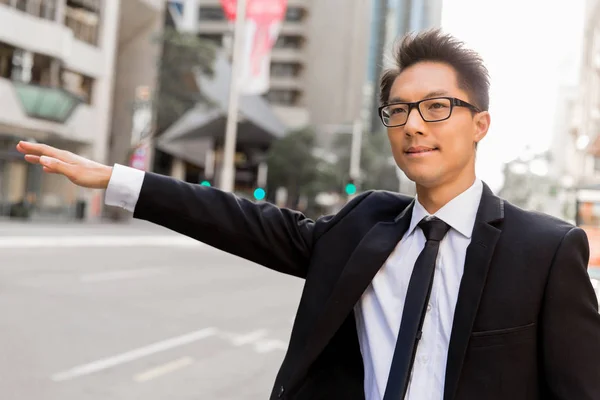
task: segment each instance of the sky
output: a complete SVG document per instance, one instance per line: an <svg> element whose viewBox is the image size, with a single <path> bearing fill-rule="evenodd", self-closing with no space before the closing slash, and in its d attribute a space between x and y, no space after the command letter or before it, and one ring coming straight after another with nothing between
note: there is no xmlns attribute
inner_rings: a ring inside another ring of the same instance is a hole
<svg viewBox="0 0 600 400"><path fill-rule="evenodd" d="M530 151L539 152L546 150L551 144L555 112L558 99L558 90L560 85L577 83L583 32L583 18L584 0L554 1L526 0L443 0L442 29L454 35L481 54L491 76L490 102L491 126L488 134L479 145L476 168L478 176L496 191L501 188L503 182L502 173L503 164L519 156L529 147ZM535 118L531 111L536 111Z"/></svg>

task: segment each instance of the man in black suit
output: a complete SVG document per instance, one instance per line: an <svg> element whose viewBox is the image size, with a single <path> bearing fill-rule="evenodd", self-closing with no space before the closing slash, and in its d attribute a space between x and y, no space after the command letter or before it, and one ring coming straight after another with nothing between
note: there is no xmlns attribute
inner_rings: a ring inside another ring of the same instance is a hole
<svg viewBox="0 0 600 400"><path fill-rule="evenodd" d="M495 196L475 175L476 144L485 137L491 120L488 111L488 74L479 56L454 38L435 30L404 38L397 48L395 67L382 75L380 116L387 130L396 163L417 186L417 198L375 190L360 194L336 214L312 221L300 213L264 203L256 204L225 192L119 166L109 167L45 145L21 142L18 147L29 162L42 164L46 172L63 174L81 187L107 188L106 203L132 210L136 218L148 220L274 270L306 279L286 356L274 384L271 399L462 400L485 399L531 400L536 399L586 400L600 399L600 319L596 297L586 272L589 253L587 238L582 230L550 216L524 211ZM530 114L530 118L548 118L537 102L516 100L514 112Z"/></svg>

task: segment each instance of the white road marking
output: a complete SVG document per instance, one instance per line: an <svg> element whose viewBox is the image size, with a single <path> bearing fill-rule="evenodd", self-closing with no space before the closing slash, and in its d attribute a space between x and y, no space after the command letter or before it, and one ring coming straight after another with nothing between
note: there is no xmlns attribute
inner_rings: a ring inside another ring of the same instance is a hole
<svg viewBox="0 0 600 400"><path fill-rule="evenodd" d="M257 330L244 334L228 334L232 344L237 347L253 343L259 340L267 335L268 331L263 329Z"/></svg>
<svg viewBox="0 0 600 400"><path fill-rule="evenodd" d="M185 357L180 359L167 363L155 368L146 371L138 374L134 376L134 381L139 382L139 383L148 381L167 374L186 367L192 364L195 361L190 357Z"/></svg>
<svg viewBox="0 0 600 400"><path fill-rule="evenodd" d="M205 245L191 238L182 236L110 236L78 236L48 237L34 236L0 237L0 248L16 249L21 248L74 248L81 247L85 248L96 247L201 247Z"/></svg>
<svg viewBox="0 0 600 400"><path fill-rule="evenodd" d="M220 337L229 341L233 345L237 347L248 344L251 344L256 341L264 337L268 332L267 330L262 329L243 334L230 332L221 331L219 335Z"/></svg>
<svg viewBox="0 0 600 400"><path fill-rule="evenodd" d="M258 353L267 353L276 350L281 350L286 351L288 347L287 343L280 340L275 339L271 340L260 340L254 344L254 350Z"/></svg>
<svg viewBox="0 0 600 400"><path fill-rule="evenodd" d="M227 332L221 332L220 336L229 340L231 344L235 346L252 345L253 349L258 353L267 353L276 350L287 350L288 345L286 342L279 340L266 338L268 331L264 329L257 330L244 334L239 334Z"/></svg>
<svg viewBox="0 0 600 400"><path fill-rule="evenodd" d="M159 342L111 357L98 360L90 363L75 367L69 370L55 374L51 378L53 381L58 382L69 380L94 373L129 362L154 354L210 337L216 335L218 331L216 328L210 327Z"/></svg>
<svg viewBox="0 0 600 400"><path fill-rule="evenodd" d="M108 281L129 279L142 278L165 274L169 271L165 268L146 268L144 269L126 270L122 270L82 275L79 279L81 283L98 282L103 282Z"/></svg>

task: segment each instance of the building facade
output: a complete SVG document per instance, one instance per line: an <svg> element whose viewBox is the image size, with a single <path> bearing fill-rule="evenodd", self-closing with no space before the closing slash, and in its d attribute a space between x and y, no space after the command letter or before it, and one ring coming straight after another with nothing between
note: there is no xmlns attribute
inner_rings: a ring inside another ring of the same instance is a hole
<svg viewBox="0 0 600 400"><path fill-rule="evenodd" d="M370 0L288 0L286 14L278 39L272 51L271 65L270 90L265 96L281 120L292 130L309 125L318 126L328 124L351 123L360 111L362 86L364 81L370 17ZM226 19L219 0L199 0L198 34L228 49L232 43L232 26Z"/></svg>
<svg viewBox="0 0 600 400"><path fill-rule="evenodd" d="M365 83L362 93L363 108L362 113L365 131L374 134L381 133L385 129L376 113L379 106L379 79L384 69L390 67L393 60L392 56L394 43L407 33L416 32L440 26L442 17L442 0L371 0L371 12L372 18L370 40L368 48L368 66L365 77ZM412 196L416 191L414 182L410 181L401 170L396 168L399 186L398 191Z"/></svg>
<svg viewBox="0 0 600 400"><path fill-rule="evenodd" d="M80 203L88 206L79 208L79 213L99 213L99 198L94 201L94 192L77 189L63 177L42 174L40 166L27 165L14 149L17 141L23 139L40 141L76 152L101 162L106 162L108 137L111 127L112 95L114 80L115 50L119 17L119 1L81 0L1 0L0 5L0 199L3 215L8 215L23 203L34 204L39 213L72 214Z"/></svg>
<svg viewBox="0 0 600 400"><path fill-rule="evenodd" d="M394 43L405 34L441 26L442 12L442 0L371 0L371 7L372 22L371 27L368 56L368 66L366 74L366 81L364 92L365 122L370 132L375 132L384 130L375 111L379 105L379 94L378 81L384 68L389 67L392 60L392 52Z"/></svg>
<svg viewBox="0 0 600 400"><path fill-rule="evenodd" d="M149 85L156 81L153 69L144 64L156 65L157 55L149 50L152 37L148 34L165 5L163 0L0 0L0 213L4 216L22 212L27 207L29 214L37 217L94 219L102 215L103 192L80 189L61 176L43 174L40 167L27 164L14 149L18 140L36 140L68 150L103 163L124 162L120 154L112 154L111 148L115 139L124 138L131 141L131 118L135 89L139 85Z"/></svg>
<svg viewBox="0 0 600 400"><path fill-rule="evenodd" d="M571 172L578 186L600 183L600 0L588 0L586 4L583 45L583 54L581 62L580 79L576 111L573 116L572 128L570 132L577 151L573 156L573 160L570 164Z"/></svg>

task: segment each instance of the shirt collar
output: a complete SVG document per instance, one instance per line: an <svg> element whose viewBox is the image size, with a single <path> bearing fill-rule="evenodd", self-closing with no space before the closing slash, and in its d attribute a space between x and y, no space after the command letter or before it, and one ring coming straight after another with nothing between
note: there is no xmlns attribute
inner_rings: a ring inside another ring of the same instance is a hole
<svg viewBox="0 0 600 400"><path fill-rule="evenodd" d="M445 205L433 215L445 222L452 228L467 238L471 238L472 233L474 226L477 212L483 191L483 185L480 179L476 179L473 185ZM416 196L410 224L406 236L411 235L418 224L424 218L431 215L424 208Z"/></svg>

